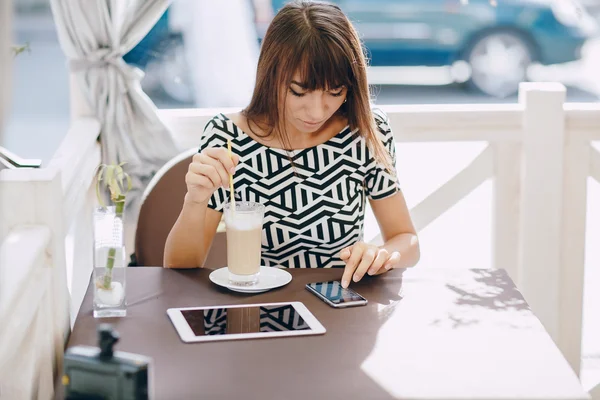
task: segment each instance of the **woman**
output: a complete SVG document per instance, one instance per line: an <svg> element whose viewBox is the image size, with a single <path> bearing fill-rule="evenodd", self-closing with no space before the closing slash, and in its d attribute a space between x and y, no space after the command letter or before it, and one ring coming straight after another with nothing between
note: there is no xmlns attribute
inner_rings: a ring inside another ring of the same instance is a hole
<svg viewBox="0 0 600 400"><path fill-rule="evenodd" d="M228 196L228 174L233 172L237 199L262 203L266 207L262 247L263 265L279 265L290 268L345 267L342 282L344 288L368 275L381 274L393 268L405 268L415 265L420 257L418 239L394 170L395 160L394 140L386 115L370 109L365 60L357 33L341 10L334 5L302 1L286 5L274 18L264 38L259 59L255 89L250 104L240 113L216 116L206 125L198 154L194 156L186 177L188 190L181 213L168 237L165 250L165 266L177 268L202 266L222 215L223 206ZM366 196L368 197L386 243L379 247L362 241ZM228 156L226 145L228 139L232 141L233 157Z"/></svg>

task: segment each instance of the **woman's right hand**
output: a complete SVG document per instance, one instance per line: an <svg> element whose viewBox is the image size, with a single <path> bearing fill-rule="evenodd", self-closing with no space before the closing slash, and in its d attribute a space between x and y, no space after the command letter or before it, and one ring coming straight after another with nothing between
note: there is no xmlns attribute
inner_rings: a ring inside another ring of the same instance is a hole
<svg viewBox="0 0 600 400"><path fill-rule="evenodd" d="M217 147L213 148L206 148L200 153L194 155L185 178L187 189L186 201L190 201L196 203L203 203L207 202L212 194L220 187L228 187L229 183L229 174L233 175L236 167L239 161L239 156L234 154L230 157L227 149L223 147Z"/></svg>

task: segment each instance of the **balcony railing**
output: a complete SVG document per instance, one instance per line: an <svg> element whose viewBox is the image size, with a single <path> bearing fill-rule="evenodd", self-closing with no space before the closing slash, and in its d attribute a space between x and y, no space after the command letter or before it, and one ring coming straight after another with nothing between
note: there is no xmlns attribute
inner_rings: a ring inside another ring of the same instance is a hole
<svg viewBox="0 0 600 400"><path fill-rule="evenodd" d="M455 142L486 141L488 146L470 164L413 208L411 212L420 231L487 179L492 178L495 186L493 201L494 218L493 235L494 267L506 269L575 371L580 372L585 230L588 176L600 182L600 154L590 143L600 139L600 104L565 104L565 89L561 84L523 84L518 105L476 105L384 106L398 142ZM82 118L75 121L49 166L38 169L0 170L2 205L0 284L0 324L3 330L0 347L0 384L18 376L16 389L29 399L28 382L44 380L38 390L47 390L48 378L62 358L61 338L69 321L73 321L87 287L92 269L91 209L95 203L93 191L93 170L101 160L97 139L100 125L93 119ZM198 146L202 128L213 115L228 110L161 110L161 116L170 127L181 151ZM24 367L17 372L13 369L17 362Z"/></svg>

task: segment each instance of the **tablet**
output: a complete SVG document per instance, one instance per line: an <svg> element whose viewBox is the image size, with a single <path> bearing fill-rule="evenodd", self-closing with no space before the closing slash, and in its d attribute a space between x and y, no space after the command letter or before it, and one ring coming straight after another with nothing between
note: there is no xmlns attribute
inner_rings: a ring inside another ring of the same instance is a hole
<svg viewBox="0 0 600 400"><path fill-rule="evenodd" d="M169 308L167 313L182 341L187 343L194 342L214 341L276 337L314 335L323 334L327 331L311 312L300 302L286 302L282 303L248 304L182 308Z"/></svg>

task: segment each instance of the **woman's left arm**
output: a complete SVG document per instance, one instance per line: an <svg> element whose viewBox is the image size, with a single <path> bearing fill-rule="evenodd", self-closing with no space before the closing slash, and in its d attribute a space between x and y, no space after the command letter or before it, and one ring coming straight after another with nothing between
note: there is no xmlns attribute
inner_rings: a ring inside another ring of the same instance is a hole
<svg viewBox="0 0 600 400"><path fill-rule="evenodd" d="M420 253L418 237L402 192L398 191L393 195L383 199L375 200L370 200L371 207L379 225L384 242L382 246L360 242L342 250L340 257L347 263L342 279L342 286L347 288L351 280L357 282L363 278L365 274L372 275L381 274L393 268L405 268L414 266L420 258Z"/></svg>

